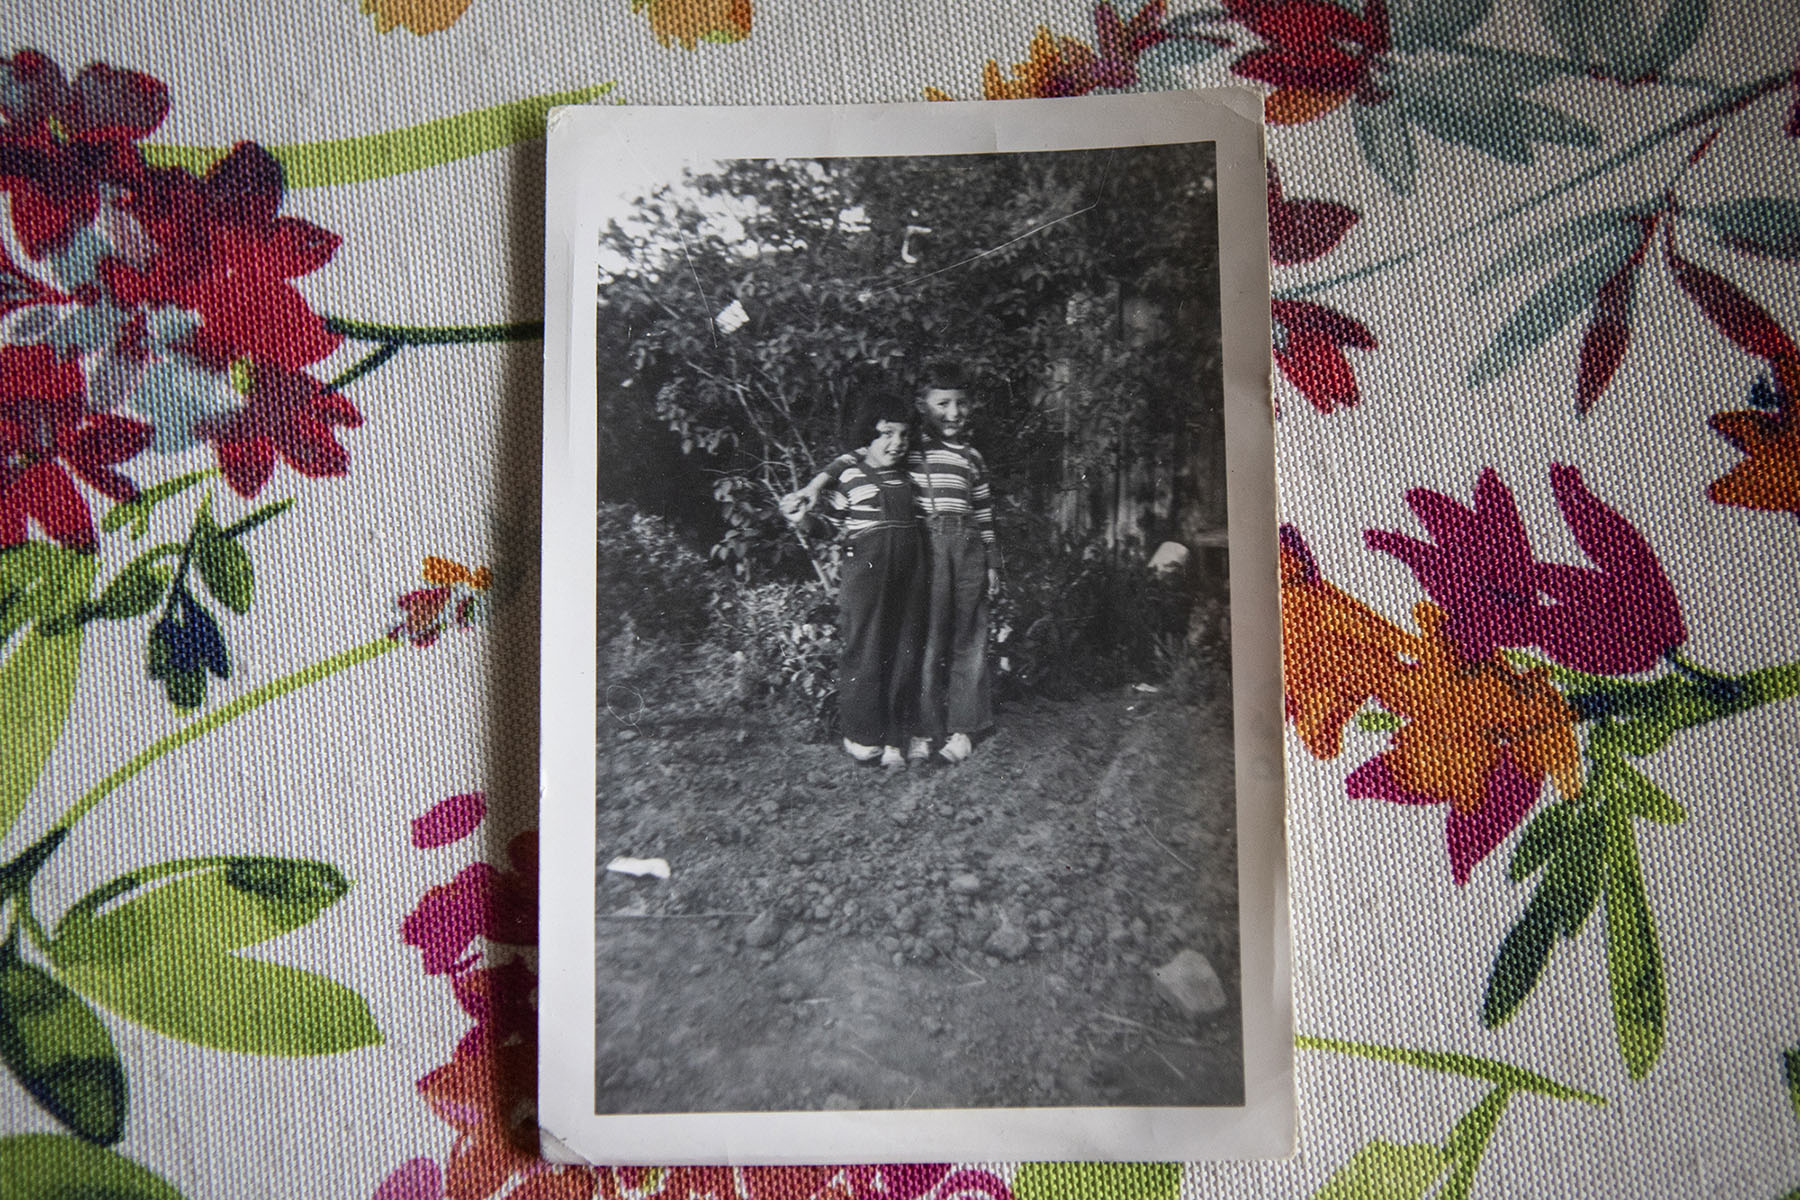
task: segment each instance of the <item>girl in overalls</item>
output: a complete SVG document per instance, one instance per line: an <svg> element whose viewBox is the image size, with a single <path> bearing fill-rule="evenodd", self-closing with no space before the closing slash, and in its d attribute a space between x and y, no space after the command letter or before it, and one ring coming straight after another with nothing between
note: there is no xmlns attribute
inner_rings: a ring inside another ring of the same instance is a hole
<svg viewBox="0 0 1800 1200"><path fill-rule="evenodd" d="M909 415L904 402L895 397L877 397L864 406L853 434L860 449L832 466L819 514L845 544L840 591L840 629L843 645L839 676L839 703L845 750L860 763L879 760L884 767L905 768L908 740L918 732L919 673L927 603L927 559L906 462L910 434ZM801 491L782 498L782 514L796 526L807 518L811 498Z"/></svg>

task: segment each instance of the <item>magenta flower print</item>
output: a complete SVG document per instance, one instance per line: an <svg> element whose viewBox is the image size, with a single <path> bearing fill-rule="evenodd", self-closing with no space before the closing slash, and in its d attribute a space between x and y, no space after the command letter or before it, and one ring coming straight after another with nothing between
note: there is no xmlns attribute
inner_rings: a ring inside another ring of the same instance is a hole
<svg viewBox="0 0 1800 1200"><path fill-rule="evenodd" d="M1479 476L1472 506L1426 488L1408 491L1406 501L1430 535L1430 541L1391 531L1369 530L1366 543L1403 561L1449 618L1445 633L1467 661L1480 663L1501 648L1536 647L1564 666L1597 674L1627 674L1645 671L1687 638L1679 602L1651 547L1627 520L1592 494L1575 468L1553 464L1550 485L1564 519L1593 568L1537 561L1511 491L1490 467Z"/></svg>
<svg viewBox="0 0 1800 1200"><path fill-rule="evenodd" d="M1542 792L1542 779L1518 767L1508 755L1502 753L1484 779L1480 803L1468 809L1451 803L1445 825L1445 846L1454 883L1466 884L1475 866L1495 850L1526 817ZM1376 799L1398 804L1425 805L1443 803L1442 799L1407 787L1397 776L1386 755L1370 759L1346 778L1346 794L1352 798Z"/></svg>
<svg viewBox="0 0 1800 1200"><path fill-rule="evenodd" d="M446 974L471 965L466 955L477 937L508 945L534 945L537 937L536 878L537 863L536 831L529 831L516 836L506 849L511 869L502 871L480 861L465 868L450 883L432 888L401 924L402 942L421 949L426 974Z"/></svg>
<svg viewBox="0 0 1800 1200"><path fill-rule="evenodd" d="M448 797L436 803L425 813L413 821L411 827L412 844L418 849L434 848L454 843L473 832L485 815L486 809L485 793L478 791Z"/></svg>
<svg viewBox="0 0 1800 1200"><path fill-rule="evenodd" d="M1550 470L1552 490L1565 521L1583 552L1600 570L1589 570L1558 563L1545 563L1538 566L1538 587L1557 603L1543 615L1536 644L1560 664L1599 674L1633 673L1650 669L1661 657L1686 641L1687 633L1678 598L1649 542L1623 517L1592 494L1576 468L1554 463Z"/></svg>

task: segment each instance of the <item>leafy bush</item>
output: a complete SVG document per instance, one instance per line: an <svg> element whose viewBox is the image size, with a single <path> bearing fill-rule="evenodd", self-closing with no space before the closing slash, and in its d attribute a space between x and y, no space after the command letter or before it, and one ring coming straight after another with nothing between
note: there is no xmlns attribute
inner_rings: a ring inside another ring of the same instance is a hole
<svg viewBox="0 0 1800 1200"><path fill-rule="evenodd" d="M597 513L597 633L602 644L627 629L641 637L664 638L683 643L695 643L706 637L718 591L717 571L710 569L705 559L684 544L664 521L622 505L600 504Z"/></svg>
<svg viewBox="0 0 1800 1200"><path fill-rule="evenodd" d="M1047 538L1012 551L1004 587L993 607L993 666L1003 691L1065 698L1092 687L1167 678L1189 653L1188 629L1195 602L1194 588L1183 578L1152 572L1133 548L1111 553L1092 546L1082 550L1066 539Z"/></svg>
<svg viewBox="0 0 1800 1200"><path fill-rule="evenodd" d="M731 656L741 699L747 702L775 702L815 722L821 731L830 731L836 720L836 679L841 647L838 627L836 597L819 581L736 587L721 608L718 645Z"/></svg>

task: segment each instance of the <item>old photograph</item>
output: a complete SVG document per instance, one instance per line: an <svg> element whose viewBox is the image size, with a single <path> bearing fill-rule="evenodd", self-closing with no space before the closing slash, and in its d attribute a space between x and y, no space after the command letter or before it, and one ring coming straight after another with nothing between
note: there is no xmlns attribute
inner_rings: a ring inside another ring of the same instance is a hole
<svg viewBox="0 0 1800 1200"><path fill-rule="evenodd" d="M591 1020L591 1112L598 1118L684 1114L895 1114L978 1110L1244 1110L1247 994L1266 1005L1267 978L1246 987L1243 917L1247 896L1240 867L1240 691L1236 655L1246 559L1235 554L1229 481L1217 138L993 152L702 153L678 141L646 142L624 175L583 197L592 330L569 347L592 355L592 779L584 894L546 888L546 901L591 908L592 1005L556 1021ZM558 456L546 432L546 489Z"/></svg>

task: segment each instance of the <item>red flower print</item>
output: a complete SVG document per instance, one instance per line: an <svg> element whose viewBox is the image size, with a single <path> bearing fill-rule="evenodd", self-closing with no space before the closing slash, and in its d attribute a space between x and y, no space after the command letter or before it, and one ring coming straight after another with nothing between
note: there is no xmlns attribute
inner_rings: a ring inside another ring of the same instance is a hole
<svg viewBox="0 0 1800 1200"><path fill-rule="evenodd" d="M480 1054L461 1054L417 1081L418 1091L436 1115L458 1131L442 1175L446 1200L487 1200L515 1182L507 1200L588 1200L594 1194L595 1169L586 1167L555 1166L538 1156L535 1105L536 1042L533 1029L508 1044L486 1047Z"/></svg>
<svg viewBox="0 0 1800 1200"><path fill-rule="evenodd" d="M221 471L234 490L246 497L256 495L270 478L278 454L303 475L314 478L341 475L348 471L349 454L336 440L335 428L356 428L363 422L360 413L344 395L328 390L310 375L259 364L251 367L247 407L224 415L206 418L196 423L195 432L214 443Z"/></svg>
<svg viewBox="0 0 1800 1200"><path fill-rule="evenodd" d="M119 416L88 413L83 406L83 374L74 362L62 362L45 346L0 346L0 545L15 545L26 540L31 519L58 543L78 549L94 550L97 539L88 506L65 467L98 492L118 502L137 495L136 484L112 467L135 457L150 442L150 426Z"/></svg>
<svg viewBox="0 0 1800 1200"><path fill-rule="evenodd" d="M141 268L113 259L102 264L102 277L117 300L125 306L172 306L197 312L201 320L187 348L210 369L225 370L240 357L297 371L328 356L340 342L288 281L318 269L331 259L340 243L337 235L300 219L278 215L285 189L281 166L263 147L243 142L198 178L181 169L160 169L134 213L159 249Z"/></svg>
<svg viewBox="0 0 1800 1200"><path fill-rule="evenodd" d="M472 569L454 561L428 555L424 561L422 574L425 581L436 586L410 591L398 597L396 603L405 616L389 633L391 639L407 638L418 648L430 647L448 628L469 629L477 623L483 601L492 581L492 572L485 566Z"/></svg>
<svg viewBox="0 0 1800 1200"><path fill-rule="evenodd" d="M1347 206L1336 202L1308 199L1292 200L1285 197L1276 165L1272 159L1267 161L1267 198L1271 259L1280 266L1309 262L1331 251L1359 219L1359 213Z"/></svg>
<svg viewBox="0 0 1800 1200"><path fill-rule="evenodd" d="M1575 468L1558 464L1551 467L1551 489L1570 531L1594 568L1537 561L1511 492L1491 468L1482 472L1470 507L1427 488L1408 491L1406 501L1432 538L1429 542L1395 532L1372 530L1364 534L1367 545L1402 559L1448 616L1444 634L1467 663L1483 663L1503 647L1536 646L1562 665L1599 675L1642 673L1687 638L1679 601L1651 546L1626 519L1592 494Z"/></svg>
<svg viewBox="0 0 1800 1200"><path fill-rule="evenodd" d="M131 191L143 181L143 167L135 142L154 130L167 114L168 102L166 87L150 76L91 63L69 83L56 63L37 51L27 50L0 61L0 190L11 198L13 224L27 253L35 259L63 246L73 231L85 225L96 213L103 184Z"/></svg>
<svg viewBox="0 0 1800 1200"><path fill-rule="evenodd" d="M1283 374L1322 414L1357 405L1361 398L1357 382L1344 351L1346 347L1366 350L1377 348L1376 336L1361 322L1326 306L1307 301L1275 299L1271 305L1275 361Z"/></svg>
<svg viewBox="0 0 1800 1200"><path fill-rule="evenodd" d="M1226 14L1266 43L1233 61L1232 72L1274 88L1264 104L1268 121L1278 124L1304 122L1328 113L1354 94L1364 103L1377 103L1386 98L1373 81L1375 60L1390 49L1386 0L1368 0L1360 14L1331 0L1226 0Z"/></svg>

